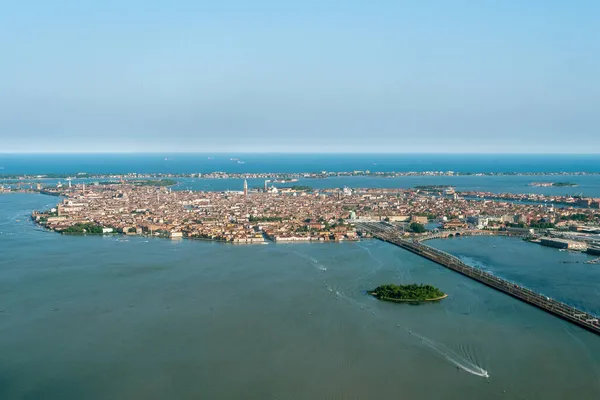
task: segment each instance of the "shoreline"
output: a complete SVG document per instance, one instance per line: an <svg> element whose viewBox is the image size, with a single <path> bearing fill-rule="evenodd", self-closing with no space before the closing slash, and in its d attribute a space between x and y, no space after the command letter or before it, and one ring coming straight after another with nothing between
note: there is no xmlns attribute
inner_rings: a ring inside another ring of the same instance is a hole
<svg viewBox="0 0 600 400"><path fill-rule="evenodd" d="M283 245L288 244L330 244L351 243L357 243L365 239L323 240L274 240L267 238L262 241L232 241L220 239L214 239L195 236L189 236L171 237L164 235L134 234L130 234L119 232L96 233L78 232L63 232L50 228L45 225L40 223L31 216L29 217L33 225L41 229L45 232L67 236L83 236L106 237L131 238L131 237L160 239L179 240L189 240L209 242L219 243L229 245L258 245L279 244Z"/></svg>

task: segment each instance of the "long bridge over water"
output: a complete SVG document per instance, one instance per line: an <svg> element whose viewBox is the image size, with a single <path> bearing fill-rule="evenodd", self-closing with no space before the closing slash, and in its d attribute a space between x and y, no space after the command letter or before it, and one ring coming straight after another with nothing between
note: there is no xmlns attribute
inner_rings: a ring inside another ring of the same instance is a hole
<svg viewBox="0 0 600 400"><path fill-rule="evenodd" d="M376 238L398 246L420 256L428 259L454 271L460 273L477 281L539 308L595 333L600 335L600 323L598 317L553 299L474 267L468 265L452 255L424 244L420 240L404 239L399 236L400 232L392 226L380 223L361 222L356 224L357 228L370 233Z"/></svg>

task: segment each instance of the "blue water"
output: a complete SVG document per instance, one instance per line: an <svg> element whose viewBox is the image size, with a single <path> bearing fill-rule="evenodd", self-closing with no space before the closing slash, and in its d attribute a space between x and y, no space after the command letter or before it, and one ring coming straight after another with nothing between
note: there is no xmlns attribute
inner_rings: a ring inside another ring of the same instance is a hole
<svg viewBox="0 0 600 400"><path fill-rule="evenodd" d="M568 251L562 252L557 249L527 242L515 238L499 237L471 237L465 238L430 240L427 244L455 255L462 259L466 263L483 269L510 281L515 282L548 296L596 315L600 316L600 265L584 263L597 257L585 253Z"/></svg>
<svg viewBox="0 0 600 400"><path fill-rule="evenodd" d="M48 155L40 154L0 154L0 174L39 174L50 173L73 174L80 172L93 173L125 173L129 172L148 173L204 173L216 171L235 172L304 172L368 170L373 171L438 171L477 172L580 172L600 172L600 155L506 155L484 154L451 155L433 154L173 154L61 154Z"/></svg>

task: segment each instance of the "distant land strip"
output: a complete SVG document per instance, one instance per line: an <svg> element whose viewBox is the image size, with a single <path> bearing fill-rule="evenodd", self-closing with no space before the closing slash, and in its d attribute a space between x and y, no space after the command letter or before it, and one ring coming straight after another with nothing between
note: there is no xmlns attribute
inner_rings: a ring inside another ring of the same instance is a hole
<svg viewBox="0 0 600 400"><path fill-rule="evenodd" d="M331 171L286 173L282 172L252 172L236 173L216 171L207 173L87 173L83 172L71 173L21 174L0 174L0 180L15 179L19 180L32 179L105 179L170 178L195 178L218 179L278 179L282 180L301 179L322 179L332 177L348 177L357 176L380 177L431 176L573 176L600 175L600 171L558 172L468 172L446 171L408 171L404 172L392 171L385 172L364 170L354 171Z"/></svg>

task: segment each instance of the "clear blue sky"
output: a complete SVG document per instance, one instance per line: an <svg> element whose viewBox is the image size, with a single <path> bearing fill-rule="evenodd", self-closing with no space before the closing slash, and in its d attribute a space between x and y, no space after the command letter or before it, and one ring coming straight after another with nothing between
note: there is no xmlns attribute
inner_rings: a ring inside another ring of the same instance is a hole
<svg viewBox="0 0 600 400"><path fill-rule="evenodd" d="M76 0L70 1L24 0L3 2L0 13L0 152L43 151L246 151L525 152L600 152L600 1L554 0L390 1L228 1Z"/></svg>

